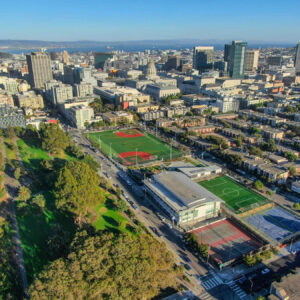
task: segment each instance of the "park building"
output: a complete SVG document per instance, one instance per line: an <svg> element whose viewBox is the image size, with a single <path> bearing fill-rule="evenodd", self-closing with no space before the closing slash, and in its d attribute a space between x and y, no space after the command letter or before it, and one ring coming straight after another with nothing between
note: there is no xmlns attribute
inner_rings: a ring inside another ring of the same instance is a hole
<svg viewBox="0 0 300 300"><path fill-rule="evenodd" d="M214 218L219 216L222 200L192 180L181 172L171 171L166 171L161 173L154 175L149 179L144 180L144 186L145 194L155 202L169 215L170 219L177 224L190 224Z"/></svg>

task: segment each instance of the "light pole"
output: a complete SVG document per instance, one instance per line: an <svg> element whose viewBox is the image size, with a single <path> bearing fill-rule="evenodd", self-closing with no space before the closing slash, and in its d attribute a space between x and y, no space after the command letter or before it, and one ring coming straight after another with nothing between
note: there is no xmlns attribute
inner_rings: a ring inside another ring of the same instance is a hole
<svg viewBox="0 0 300 300"><path fill-rule="evenodd" d="M99 136L100 149L101 151L102 149L102 142L100 137Z"/></svg>
<svg viewBox="0 0 300 300"><path fill-rule="evenodd" d="M112 143L110 143L110 159L112 159L112 155L111 146Z"/></svg>
<svg viewBox="0 0 300 300"><path fill-rule="evenodd" d="M137 151L138 149L136 147L136 165L138 165L137 156Z"/></svg>

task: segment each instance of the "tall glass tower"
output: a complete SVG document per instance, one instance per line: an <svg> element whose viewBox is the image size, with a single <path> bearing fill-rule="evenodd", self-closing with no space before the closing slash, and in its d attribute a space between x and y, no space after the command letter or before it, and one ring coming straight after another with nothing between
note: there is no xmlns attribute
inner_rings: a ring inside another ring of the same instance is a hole
<svg viewBox="0 0 300 300"><path fill-rule="evenodd" d="M243 79L244 77L244 73L246 61L247 46L247 42L238 41L234 41L230 44L225 45L224 54L224 59L228 64L228 71L231 78L238 79Z"/></svg>
<svg viewBox="0 0 300 300"><path fill-rule="evenodd" d="M296 47L296 51L295 64L296 74L299 75L300 75L300 42L299 42Z"/></svg>

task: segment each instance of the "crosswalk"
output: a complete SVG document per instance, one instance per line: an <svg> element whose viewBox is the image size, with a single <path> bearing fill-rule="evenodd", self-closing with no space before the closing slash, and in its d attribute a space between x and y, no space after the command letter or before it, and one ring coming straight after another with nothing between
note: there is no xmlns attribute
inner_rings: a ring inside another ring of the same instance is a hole
<svg viewBox="0 0 300 300"><path fill-rule="evenodd" d="M210 273L204 276L200 277L200 280L202 285L207 291L214 288L215 287L220 285L223 284L223 281L216 275L214 271L211 270Z"/></svg>
<svg viewBox="0 0 300 300"><path fill-rule="evenodd" d="M211 300L212 298L212 296L205 291L201 293L198 297L200 300Z"/></svg>
<svg viewBox="0 0 300 300"><path fill-rule="evenodd" d="M228 285L237 296L241 299L243 299L247 297L247 294L233 281L231 281L227 283Z"/></svg>
<svg viewBox="0 0 300 300"><path fill-rule="evenodd" d="M209 300L216 299L212 297L208 292L204 290L199 296L198 294L198 298L201 300Z"/></svg>

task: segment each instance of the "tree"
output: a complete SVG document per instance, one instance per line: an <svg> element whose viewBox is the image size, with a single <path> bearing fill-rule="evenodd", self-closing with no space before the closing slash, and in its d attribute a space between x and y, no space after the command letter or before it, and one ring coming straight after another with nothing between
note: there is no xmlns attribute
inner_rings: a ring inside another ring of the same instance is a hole
<svg viewBox="0 0 300 300"><path fill-rule="evenodd" d="M38 195L34 197L31 201L31 203L37 206L42 210L40 211L44 211L44 210L46 203L46 201L43 195L42 194L38 194Z"/></svg>
<svg viewBox="0 0 300 300"><path fill-rule="evenodd" d="M13 261L12 256L12 245L10 237L11 231L10 224L2 217L0 217L0 299L19 299L23 298L17 294L21 291L18 283L20 279L16 271L16 267Z"/></svg>
<svg viewBox="0 0 300 300"><path fill-rule="evenodd" d="M257 261L255 257L250 255L246 255L244 258L244 260L245 264L249 267L253 267L257 262Z"/></svg>
<svg viewBox="0 0 300 300"><path fill-rule="evenodd" d="M11 139L15 138L16 135L13 127L9 126L8 126L6 130L5 134L7 138Z"/></svg>
<svg viewBox="0 0 300 300"><path fill-rule="evenodd" d="M262 157L263 155L263 154L262 150L257 147L253 146L250 146L249 153L252 155L259 156L257 157Z"/></svg>
<svg viewBox="0 0 300 300"><path fill-rule="evenodd" d="M14 172L14 176L16 180L20 180L19 179L21 175L21 168L19 167L17 167Z"/></svg>
<svg viewBox="0 0 300 300"><path fill-rule="evenodd" d="M102 98L95 98L93 102L88 105L93 108L93 109L96 114L102 112L103 110L103 103L101 99Z"/></svg>
<svg viewBox="0 0 300 300"><path fill-rule="evenodd" d="M30 199L31 195L31 193L29 189L25 186L21 186L19 189L18 195L18 199L19 201L23 201L25 202Z"/></svg>
<svg viewBox="0 0 300 300"><path fill-rule="evenodd" d="M75 145L76 144L72 144L68 146L67 151L70 154L74 156L79 159L79 158L83 158L84 154L81 149L81 148Z"/></svg>
<svg viewBox="0 0 300 300"><path fill-rule="evenodd" d="M65 133L58 125L53 123L48 123L50 124L45 124L41 126L41 131L42 147L43 149L52 153L58 153L61 151L66 149L69 144L69 138Z"/></svg>
<svg viewBox="0 0 300 300"><path fill-rule="evenodd" d="M144 234L136 237L131 234L124 234L114 235L113 233L89 234L85 231L77 233L70 246L70 252L65 258L61 258L56 260L45 267L44 271L39 273L29 288L29 295L32 300L57 299L128 299L136 300L141 299L150 299L159 294L160 290L176 286L176 278L178 271L175 267L172 254L167 250L164 244L157 241L149 236Z"/></svg>
<svg viewBox="0 0 300 300"><path fill-rule="evenodd" d="M294 203L293 208L296 210L300 210L300 203Z"/></svg>
<svg viewBox="0 0 300 300"><path fill-rule="evenodd" d="M292 178L293 177L297 175L297 171L295 167L294 166L290 166L289 169L289 174Z"/></svg>
<svg viewBox="0 0 300 300"><path fill-rule="evenodd" d="M103 190L99 187L100 179L98 175L88 164L78 161L80 162L68 162L60 171L55 186L56 204L57 208L79 216L80 218L86 215L89 208L104 202L104 195Z"/></svg>
<svg viewBox="0 0 300 300"><path fill-rule="evenodd" d="M263 190L264 186L264 185L260 180L256 180L254 184L255 189L259 190L259 191Z"/></svg>
<svg viewBox="0 0 300 300"><path fill-rule="evenodd" d="M240 147L243 145L243 141L241 136L239 136L235 139L237 140L235 141L237 146Z"/></svg>
<svg viewBox="0 0 300 300"><path fill-rule="evenodd" d="M293 162L297 160L298 159L297 155L290 152L285 152L284 154L284 158L285 157L289 160Z"/></svg>
<svg viewBox="0 0 300 300"><path fill-rule="evenodd" d="M97 171L97 170L99 167L98 161L97 163L92 156L88 154L87 155L86 154L82 160L82 162L86 163L88 165L95 171Z"/></svg>

